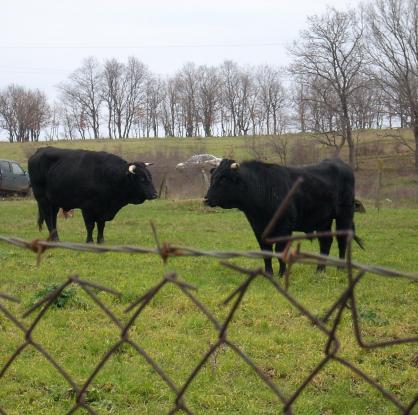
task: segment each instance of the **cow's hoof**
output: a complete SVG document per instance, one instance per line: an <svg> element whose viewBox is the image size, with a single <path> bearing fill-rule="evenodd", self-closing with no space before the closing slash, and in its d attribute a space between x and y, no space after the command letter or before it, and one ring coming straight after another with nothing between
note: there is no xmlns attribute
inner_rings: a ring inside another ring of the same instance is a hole
<svg viewBox="0 0 418 415"><path fill-rule="evenodd" d="M57 242L59 242L59 239L58 234L56 230L52 230L54 231L51 231L48 237L48 241Z"/></svg>
<svg viewBox="0 0 418 415"><path fill-rule="evenodd" d="M100 240L98 237L97 242L97 244L103 244L104 242L104 238L100 238Z"/></svg>
<svg viewBox="0 0 418 415"><path fill-rule="evenodd" d="M318 273L326 272L325 271L325 266L323 265L318 265L316 271Z"/></svg>

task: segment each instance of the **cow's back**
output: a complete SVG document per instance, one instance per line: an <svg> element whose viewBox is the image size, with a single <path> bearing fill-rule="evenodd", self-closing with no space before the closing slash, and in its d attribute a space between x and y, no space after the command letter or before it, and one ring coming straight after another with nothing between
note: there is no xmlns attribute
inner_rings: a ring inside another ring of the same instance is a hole
<svg viewBox="0 0 418 415"><path fill-rule="evenodd" d="M44 147L39 149L28 159L28 170L32 181L36 182L43 181L48 174L51 167L58 162L64 160L75 159L80 152L80 150L70 150L60 149L52 147Z"/></svg>
<svg viewBox="0 0 418 415"><path fill-rule="evenodd" d="M60 206L75 207L82 207L86 200L96 199L97 202L109 195L109 192L117 192L120 185L119 181L124 177L123 170L126 166L126 162L117 156L104 152L96 152L85 150L69 150L50 147L46 147L37 150L28 162L28 168L35 196L42 193Z"/></svg>
<svg viewBox="0 0 418 415"><path fill-rule="evenodd" d="M290 167L289 172L293 182L299 177L303 177L303 181L298 191L293 200L298 217L296 227L302 231L312 231L318 223L323 223L337 217L342 211L351 209L354 205L354 176L351 167L339 159L327 159L317 164L301 167Z"/></svg>
<svg viewBox="0 0 418 415"><path fill-rule="evenodd" d="M353 171L351 167L340 159L336 158L337 159L327 159L318 164L317 166L325 180L327 181L335 193L336 197L337 209L343 208L347 206L354 206L354 192L355 180Z"/></svg>
<svg viewBox="0 0 418 415"><path fill-rule="evenodd" d="M309 187L320 185L332 192L337 196L338 202L345 204L348 198L354 197L354 175L351 167L341 160L339 159L326 159L317 164L293 168L289 168L294 179L300 176L306 181L302 186L309 192Z"/></svg>

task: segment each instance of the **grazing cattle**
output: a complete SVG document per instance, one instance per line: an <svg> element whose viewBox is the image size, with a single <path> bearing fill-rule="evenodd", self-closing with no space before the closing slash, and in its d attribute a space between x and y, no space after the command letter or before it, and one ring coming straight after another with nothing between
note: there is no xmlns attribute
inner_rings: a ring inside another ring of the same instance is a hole
<svg viewBox="0 0 418 415"><path fill-rule="evenodd" d="M302 167L288 167L256 161L249 161L239 164L233 160L224 159L217 168L212 171L210 187L203 202L212 207L219 206L226 209L237 208L244 213L254 232L261 249L272 250L272 245L263 241L262 234L280 204L296 180L302 176L303 181L284 213L269 236L290 236L294 230L307 233L331 231L333 219L336 219L336 230L354 229L353 217L354 213L354 177L352 168L339 159L325 160L318 164ZM328 256L332 242L332 237L320 237L319 242L321 254ZM337 237L340 259L344 259L346 251L346 236ZM266 272L273 274L271 258L264 258ZM275 244L275 252L281 252L285 247L286 241ZM285 263L280 260L280 276L285 272ZM325 270L325 265L318 265L317 271ZM359 238L355 237L356 241L362 246Z"/></svg>
<svg viewBox="0 0 418 415"><path fill-rule="evenodd" d="M93 230L96 223L98 231L97 243L104 242L103 234L106 221L111 221L119 210L127 204L141 204L146 200L155 199L157 195L146 163L139 162L129 163L117 156L109 153L83 150L70 150L46 147L37 150L28 160L28 167L33 189L33 193L37 201L39 210L38 226L41 230L44 220L49 230L51 239L58 240L58 235L56 231L57 215L60 208L67 212L74 208L81 208L87 232L86 242L93 242Z"/></svg>

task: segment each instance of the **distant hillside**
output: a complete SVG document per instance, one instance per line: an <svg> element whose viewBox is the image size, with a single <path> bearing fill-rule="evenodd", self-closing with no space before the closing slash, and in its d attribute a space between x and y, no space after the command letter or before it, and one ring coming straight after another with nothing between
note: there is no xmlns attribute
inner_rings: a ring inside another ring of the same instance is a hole
<svg viewBox="0 0 418 415"><path fill-rule="evenodd" d="M303 134L299 133L280 136L249 136L214 138L171 138L114 140L103 139L97 140L79 140L73 141L63 140L51 142L25 143L0 143L0 158L14 159L26 167L28 157L39 147L51 145L63 148L80 148L98 151L108 151L119 155L128 160L154 161L153 174L157 185L161 182L163 177L168 177L170 185L169 197L201 197L202 190L201 177L190 178L186 181L174 169L175 165L194 154L203 153L210 153L220 157L233 158L239 160L255 158L271 162L293 165L314 163L324 158L335 156L335 148L319 143L319 138L312 134ZM418 207L418 178L413 168L413 153L395 137L398 133L408 144L413 142L411 130L364 130L357 133L357 192L360 196L370 200L374 204L379 205L377 198L382 199L381 204L387 206L409 206ZM347 151L344 147L340 156L346 160ZM380 168L381 170L381 187L378 191Z"/></svg>

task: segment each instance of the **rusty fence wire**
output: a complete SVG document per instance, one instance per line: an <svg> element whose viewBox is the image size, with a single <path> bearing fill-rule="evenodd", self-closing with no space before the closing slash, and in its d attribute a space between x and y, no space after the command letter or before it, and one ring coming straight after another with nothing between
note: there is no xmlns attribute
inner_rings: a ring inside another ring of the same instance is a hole
<svg viewBox="0 0 418 415"><path fill-rule="evenodd" d="M228 347L250 367L277 397L281 403L281 413L288 415L294 413L292 407L302 392L330 362L335 362L349 369L382 394L384 398L392 403L398 414L409 415L418 405L418 390L411 402L402 402L391 392L349 360L339 355L340 343L337 334L344 310L350 311L355 341L360 347L366 349L383 348L405 343L418 343L418 337L396 338L368 343L364 338L360 321L355 288L366 275L372 274L381 278L400 278L418 282L418 276L377 266L358 263L352 260L352 249L353 231L331 232L301 236L285 237L288 243L282 254L269 251L207 251L160 242L155 228L152 224L156 246L151 248L134 246L108 246L37 240L31 241L0 235L0 241L33 251L37 256L38 264L45 251L54 248L96 253L110 252L158 255L165 263L170 257L193 256L203 256L221 260L222 265L244 276L243 282L224 300L224 304L231 304L231 308L225 319L220 321L195 294L197 288L182 280L175 272L164 275L159 282L130 304L124 312L133 314L123 323L104 303L96 294L97 289L115 296L122 296L119 292L99 284L84 280L72 274L59 286L36 303L21 316L14 315L6 304L20 300L5 293L0 293L0 311L22 334L21 343L0 369L0 382L21 352L30 347L41 353L69 385L74 395L74 404L67 414L72 414L81 408L92 414L98 414L86 400L87 392L107 361L125 344L130 345L150 366L172 392L173 402L168 414L182 413L195 414L187 405L186 392L198 374L220 347ZM327 337L321 361L306 377L291 395L283 391L271 379L228 335L228 328L249 288L254 281L261 278L268 281L272 288L309 320L315 328ZM217 332L217 341L203 350L201 358L183 384L176 384L139 343L131 338L131 329L151 300L169 283L192 301L197 310L204 314ZM32 333L57 298L70 285L78 285L110 319L119 333L118 340L109 347L83 384L78 384L47 350L43 345L33 339ZM347 276L347 286L321 318L316 317L307 307L299 302L289 291L292 267L296 263L333 266L345 269ZM347 239L347 260L302 251L300 241L320 236L338 236L344 235ZM227 261L239 257L258 258L270 257L282 259L288 265L283 279L271 276L259 268L245 268ZM263 235L264 239L272 243L284 238L268 238L274 225L283 213L299 183L296 184L278 210ZM6 413L0 402L0 415ZM25 322L30 316L34 316L29 324Z"/></svg>

